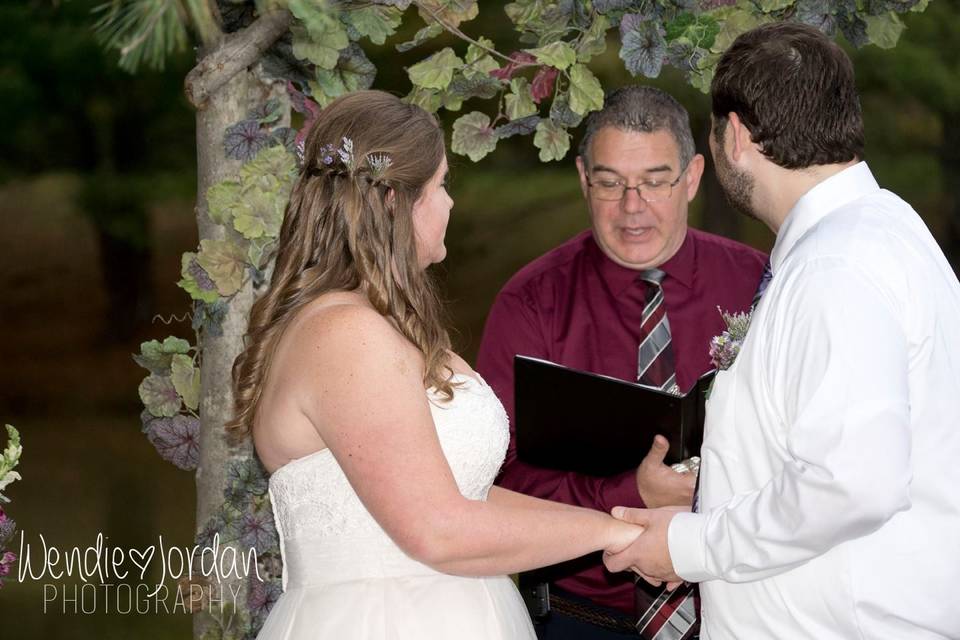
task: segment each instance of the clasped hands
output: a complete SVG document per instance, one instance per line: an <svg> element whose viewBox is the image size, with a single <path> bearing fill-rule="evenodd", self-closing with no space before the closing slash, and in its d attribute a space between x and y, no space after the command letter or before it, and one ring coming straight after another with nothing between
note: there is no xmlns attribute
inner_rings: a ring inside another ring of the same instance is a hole
<svg viewBox="0 0 960 640"><path fill-rule="evenodd" d="M668 589L674 589L684 581L675 572L668 548L667 535L670 522L678 512L690 510L686 507L666 507L651 509L642 509L615 507L611 513L614 518L643 527L643 532L629 545L619 550L607 549L603 554L603 562L610 572L632 571L654 586L660 586L666 583Z"/></svg>
<svg viewBox="0 0 960 640"><path fill-rule="evenodd" d="M695 475L691 473L678 473L663 463L669 444L663 436L657 436L649 452L637 470L637 483L640 494L649 509L639 509L616 507L610 512L614 518L643 527L643 532L629 545L619 550L607 549L603 555L604 564L610 572L633 571L653 586L660 586L665 583L671 590L683 582L675 573L667 542L667 531L672 518L680 511L689 511L689 507L670 506L681 504L691 504L695 481Z"/></svg>

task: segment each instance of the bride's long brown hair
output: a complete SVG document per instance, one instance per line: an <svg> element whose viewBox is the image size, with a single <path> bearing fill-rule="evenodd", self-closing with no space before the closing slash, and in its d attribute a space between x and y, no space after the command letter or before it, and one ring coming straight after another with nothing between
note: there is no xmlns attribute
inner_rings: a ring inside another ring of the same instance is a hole
<svg viewBox="0 0 960 640"><path fill-rule="evenodd" d="M334 100L323 110L306 139L302 170L291 192L279 238L274 272L268 291L253 304L245 347L233 365L234 418L225 427L236 434L250 433L278 340L299 310L327 291L362 289L377 312L392 320L399 331L420 350L425 360L424 384L451 398L453 393L452 373L448 366L450 339L442 321L441 306L432 277L419 267L412 213L425 185L437 172L445 152L443 132L434 117L418 107L401 102L397 97L380 91L358 91ZM341 160L337 152L346 140L352 141L352 167ZM390 158L389 166L384 167L383 156Z"/></svg>

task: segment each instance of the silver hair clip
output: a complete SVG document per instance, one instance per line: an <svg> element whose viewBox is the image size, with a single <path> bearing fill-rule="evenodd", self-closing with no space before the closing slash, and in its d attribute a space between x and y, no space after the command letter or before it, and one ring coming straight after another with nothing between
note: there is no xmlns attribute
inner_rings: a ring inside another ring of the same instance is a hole
<svg viewBox="0 0 960 640"><path fill-rule="evenodd" d="M388 154L377 154L375 155L368 155L366 159L373 179L380 179L389 167L392 166L392 160Z"/></svg>

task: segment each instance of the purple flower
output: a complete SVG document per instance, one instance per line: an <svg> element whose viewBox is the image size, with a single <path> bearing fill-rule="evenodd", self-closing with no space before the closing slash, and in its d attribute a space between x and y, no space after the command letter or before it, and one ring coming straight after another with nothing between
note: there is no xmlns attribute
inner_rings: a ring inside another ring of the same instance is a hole
<svg viewBox="0 0 960 640"><path fill-rule="evenodd" d="M750 324L752 317L752 312L743 312L732 314L723 311L718 308L728 329L711 339L709 350L709 356L714 367L718 370L726 370L732 365L738 355Z"/></svg>
<svg viewBox="0 0 960 640"><path fill-rule="evenodd" d="M720 335L715 337L711 340L709 353L711 361L714 367L719 370L726 370L732 365L739 352L740 346L740 342L731 338L729 332L725 331Z"/></svg>
<svg viewBox="0 0 960 640"><path fill-rule="evenodd" d="M334 159L333 155L334 153L334 148L332 144L327 144L322 146L320 150L321 160L324 165L329 165L333 163Z"/></svg>
<svg viewBox="0 0 960 640"><path fill-rule="evenodd" d="M16 529L16 524L14 520L5 514L4 510L0 506L0 548L1 550L13 536Z"/></svg>
<svg viewBox="0 0 960 640"><path fill-rule="evenodd" d="M16 562L16 555L12 552L9 551L4 553L2 557L0 557L0 577L7 576L10 572L13 563Z"/></svg>

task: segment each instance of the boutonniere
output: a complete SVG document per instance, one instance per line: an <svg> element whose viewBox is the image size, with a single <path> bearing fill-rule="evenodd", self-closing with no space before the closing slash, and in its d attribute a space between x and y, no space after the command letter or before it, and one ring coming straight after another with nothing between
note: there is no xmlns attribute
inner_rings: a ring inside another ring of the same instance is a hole
<svg viewBox="0 0 960 640"><path fill-rule="evenodd" d="M720 371L728 369L733 363L738 355L752 318L752 310L747 312L729 313L723 311L717 307L727 327L721 334L712 338L710 342L709 355L712 363L716 369Z"/></svg>

